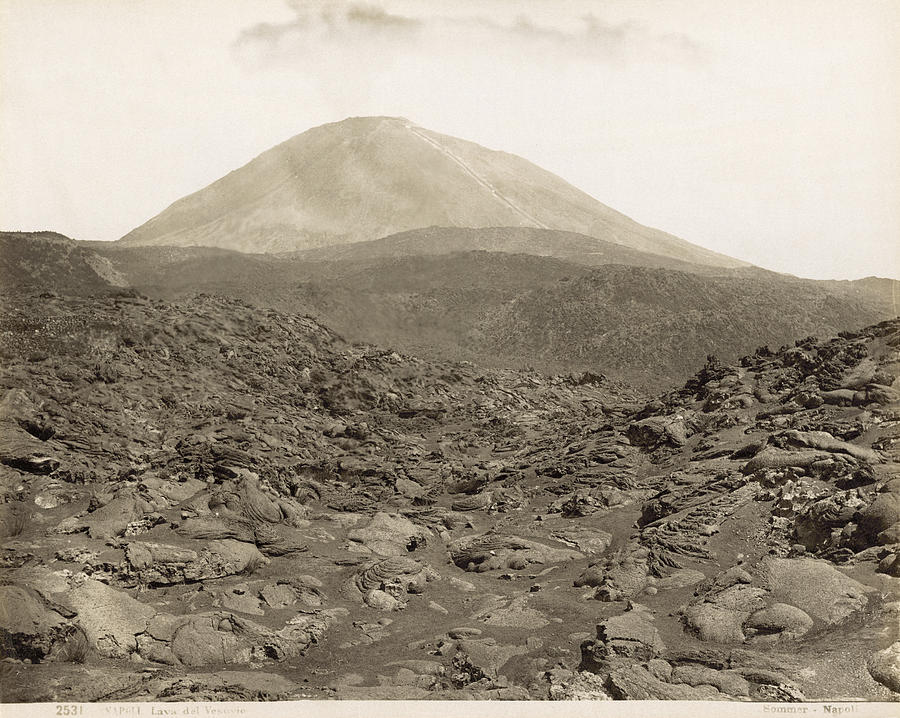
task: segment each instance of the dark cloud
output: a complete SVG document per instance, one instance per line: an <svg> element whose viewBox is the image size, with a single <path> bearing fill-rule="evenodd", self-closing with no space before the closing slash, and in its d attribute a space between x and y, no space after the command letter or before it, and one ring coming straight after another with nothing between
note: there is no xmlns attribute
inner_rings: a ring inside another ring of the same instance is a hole
<svg viewBox="0 0 900 718"><path fill-rule="evenodd" d="M366 5L351 5L346 11L346 17L349 22L378 29L382 28L410 30L418 28L423 24L421 20L390 14L378 7Z"/></svg>

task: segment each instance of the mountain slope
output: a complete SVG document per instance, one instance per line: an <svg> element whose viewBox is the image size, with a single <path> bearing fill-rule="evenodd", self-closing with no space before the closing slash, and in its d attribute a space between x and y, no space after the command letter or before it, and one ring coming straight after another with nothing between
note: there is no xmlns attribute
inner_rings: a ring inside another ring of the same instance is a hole
<svg viewBox="0 0 900 718"><path fill-rule="evenodd" d="M549 372L591 371L616 377L647 388L660 389L682 381L711 353L732 361L766 343L777 347L800 336L831 334L894 316L889 280L835 286L754 269L719 270L720 277L651 266L639 267L614 264L594 267L555 257L482 250L427 254L465 245L474 234L478 245L515 248L518 232L544 237L562 234L521 228L508 240L484 241L494 230L435 230L435 242L411 240L427 230L357 245L281 255L244 254L211 248L98 247L141 293L168 299L184 298L200 292L236 297L259 306L311 314L350 340L373 342L434 359L452 357L499 367L531 366ZM546 246L574 248L587 238L565 234L572 244ZM303 257L336 255L347 258L308 262ZM649 259L656 256L625 250Z"/></svg>
<svg viewBox="0 0 900 718"><path fill-rule="evenodd" d="M706 250L666 233L643 226L599 202L554 175L521 158L417 127L404 118L355 118L314 128L277 146L205 188L178 201L121 239L125 245L214 246L248 252L277 252L369 240L412 229L432 226L471 227L515 226L559 229L584 234L640 250L705 265L734 267L745 263Z"/></svg>
<svg viewBox="0 0 900 718"><path fill-rule="evenodd" d="M886 303L834 295L810 281L789 281L764 274L752 277L710 277L669 270L618 265L589 268L549 258L476 252L443 256L391 259L332 278L306 281L286 294L348 338L390 345L431 358L454 357L493 366L532 367L551 373L590 371L606 374L653 391L684 381L709 353L731 361L768 343L775 348L800 336L833 334L893 316Z"/></svg>
<svg viewBox="0 0 900 718"><path fill-rule="evenodd" d="M64 294L87 294L127 285L127 280L113 268L108 259L102 257L86 245L54 232L0 232L0 293L12 293L24 291L54 291Z"/></svg>
<svg viewBox="0 0 900 718"><path fill-rule="evenodd" d="M612 264L665 268L700 273L721 272L724 268L693 263L572 232L529 227L434 227L411 230L370 241L316 248L294 253L294 258L310 261L360 260L425 255L438 255L470 251L487 251L557 258L589 266Z"/></svg>

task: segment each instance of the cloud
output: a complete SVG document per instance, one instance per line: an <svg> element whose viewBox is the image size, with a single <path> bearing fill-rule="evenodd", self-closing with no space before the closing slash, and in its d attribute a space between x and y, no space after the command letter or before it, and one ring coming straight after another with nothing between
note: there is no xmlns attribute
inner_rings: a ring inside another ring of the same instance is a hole
<svg viewBox="0 0 900 718"><path fill-rule="evenodd" d="M513 33L520 38L532 42L547 42L582 57L592 57L600 59L622 58L665 59L691 61L701 59L702 47L685 34L675 33L656 35L643 25L634 21L615 23L608 22L591 13L580 17L574 29L561 29L538 25L526 16L519 16L514 25L508 27L492 21L483 21L486 25L499 34Z"/></svg>
<svg viewBox="0 0 900 718"><path fill-rule="evenodd" d="M395 30L399 29L406 30L417 28L423 23L419 20L390 14L378 7L366 5L351 5L346 11L346 17L349 22L377 29Z"/></svg>
<svg viewBox="0 0 900 718"><path fill-rule="evenodd" d="M508 52L549 53L575 60L594 62L626 62L695 63L703 60L704 48L687 35L680 33L657 34L636 21L609 22L590 13L568 18L563 25L537 21L525 13L507 19L482 13L449 15L433 14L415 15L408 10L391 13L382 6L349 2L307 2L287 0L294 17L284 23L262 23L243 29L233 46L241 60L257 67L296 62L315 48L355 47L363 61L369 57L366 48L373 45L381 59L412 49L440 53L443 43L451 42L474 55L487 56Z"/></svg>
<svg viewBox="0 0 900 718"><path fill-rule="evenodd" d="M333 3L321 4L289 0L288 4L295 14L294 19L281 23L260 23L245 29L241 32L234 45L237 50L243 52L249 51L257 53L259 59L277 60L293 58L298 43L307 42L311 37L321 41L342 42L357 36L365 36L371 39L386 38L396 41L408 40L420 30L423 24L421 20L388 13L378 6L346 3Z"/></svg>

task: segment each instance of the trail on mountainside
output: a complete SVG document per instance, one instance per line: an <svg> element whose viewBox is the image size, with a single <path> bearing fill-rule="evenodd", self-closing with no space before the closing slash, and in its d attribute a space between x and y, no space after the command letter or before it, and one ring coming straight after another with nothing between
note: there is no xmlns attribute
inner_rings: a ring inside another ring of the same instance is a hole
<svg viewBox="0 0 900 718"><path fill-rule="evenodd" d="M404 126L411 132L438 150L458 165L480 185L489 190L495 197L521 216L538 227L544 229L549 229L548 225L542 223L501 193L489 182L477 174L465 161L442 144L419 131L416 127L408 123Z"/></svg>

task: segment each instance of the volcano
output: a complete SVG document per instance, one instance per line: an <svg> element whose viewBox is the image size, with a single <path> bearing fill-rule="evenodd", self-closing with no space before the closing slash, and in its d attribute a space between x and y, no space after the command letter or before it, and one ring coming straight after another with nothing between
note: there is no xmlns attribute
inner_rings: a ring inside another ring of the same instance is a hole
<svg viewBox="0 0 900 718"><path fill-rule="evenodd" d="M424 129L401 117L367 117L350 119L313 128L274 147L209 186L179 200L120 240L125 245L209 246L254 253L278 253L371 240L397 233L427 227L525 227L575 232L626 247L697 264L719 267L747 266L743 262L710 251L669 234L642 225L603 204L553 174L517 156Z"/></svg>

